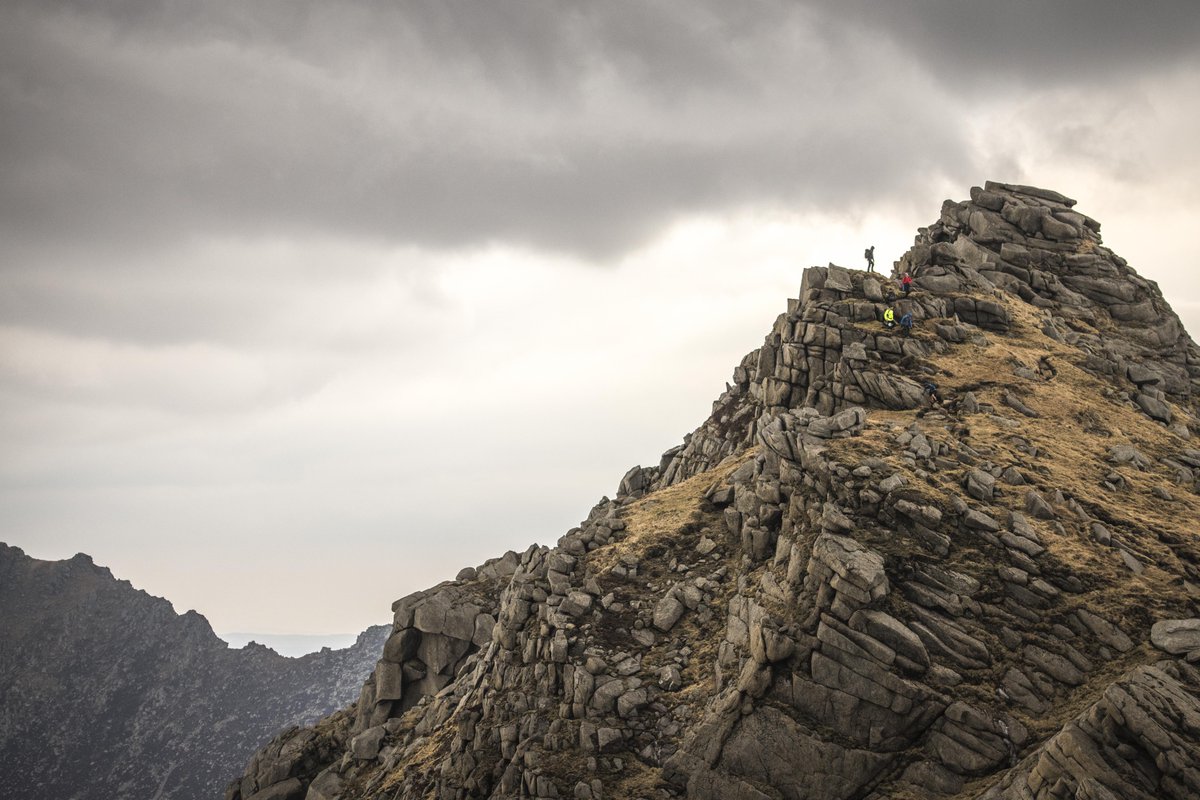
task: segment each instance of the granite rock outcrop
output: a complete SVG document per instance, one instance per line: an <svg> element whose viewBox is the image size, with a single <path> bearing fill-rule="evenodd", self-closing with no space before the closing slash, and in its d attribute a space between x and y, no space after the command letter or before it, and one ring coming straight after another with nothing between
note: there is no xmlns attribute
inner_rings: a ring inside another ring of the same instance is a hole
<svg viewBox="0 0 1200 800"><path fill-rule="evenodd" d="M635 468L553 547L539 546L400 601L384 655L353 708L272 741L227 791L226 799L693 798L697 800L1192 797L1200 790L1200 695L1195 638L1200 619L1200 453L1191 437L1200 411L1200 353L1156 288L1100 243L1099 226L1056 191L989 182L961 203L950 202L895 265L915 278L911 295L884 277L831 266L810 269L762 345L741 362L709 418L653 466ZM888 307L916 320L911 336L880 324Z"/></svg>

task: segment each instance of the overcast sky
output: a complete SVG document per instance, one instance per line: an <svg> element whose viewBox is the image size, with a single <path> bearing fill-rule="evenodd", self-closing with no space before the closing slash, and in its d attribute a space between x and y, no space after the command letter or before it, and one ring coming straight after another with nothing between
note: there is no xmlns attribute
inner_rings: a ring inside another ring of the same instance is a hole
<svg viewBox="0 0 1200 800"><path fill-rule="evenodd" d="M390 601L506 551L557 540L635 463L650 464L704 419L741 356L759 344L810 264L858 265L868 243L889 266L941 207L987 179L1038 184L1078 198L1080 210L1102 221L1105 243L1160 286L1191 332L1200 331L1200 283L1193 239L1200 213L1200 3L729 1L529 2L242 0L5 0L0 8L0 538L44 559L85 552L137 586L206 615L218 631L351 632L390 619Z"/></svg>

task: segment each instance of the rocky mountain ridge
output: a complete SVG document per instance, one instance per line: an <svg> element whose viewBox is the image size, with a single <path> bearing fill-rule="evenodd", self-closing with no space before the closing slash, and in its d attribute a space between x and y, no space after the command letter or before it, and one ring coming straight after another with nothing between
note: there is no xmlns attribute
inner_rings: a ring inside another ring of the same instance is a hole
<svg viewBox="0 0 1200 800"><path fill-rule="evenodd" d="M674 798L766 800L785 798L1187 798L1200 796L1200 451L1190 437L1200 418L1200 353L1154 285L1100 243L1099 225L1058 192L990 181L962 202L948 202L896 265L916 277L913 295L890 299L891 280L835 266L812 268L760 348L743 359L709 419L652 467L637 467L554 547L532 546L394 603L393 630L355 706L269 742L225 792L227 800L348 800L352 798ZM888 305L917 319L911 337L878 323ZM924 388L931 381L947 402L931 405Z"/></svg>
<svg viewBox="0 0 1200 800"><path fill-rule="evenodd" d="M379 625L362 633L353 647L291 659L258 644L231 650L194 610L178 616L169 602L133 588L83 553L64 561L49 562L31 558L18 549L0 543L0 773L0 796L30 800L175 798L183 800L217 796L228 777L261 741L288 726L310 723L353 700L391 629Z"/></svg>

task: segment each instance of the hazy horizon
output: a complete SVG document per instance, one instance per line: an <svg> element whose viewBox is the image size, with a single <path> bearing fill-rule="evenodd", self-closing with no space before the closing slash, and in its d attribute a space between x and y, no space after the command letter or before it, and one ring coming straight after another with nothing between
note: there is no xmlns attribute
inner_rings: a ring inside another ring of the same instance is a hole
<svg viewBox="0 0 1200 800"><path fill-rule="evenodd" d="M325 647L335 650L348 648L354 644L360 632L344 634L308 634L228 632L224 633L217 632L217 636L234 649L241 649L252 641L271 648L283 656L298 657L318 651Z"/></svg>
<svg viewBox="0 0 1200 800"><path fill-rule="evenodd" d="M1200 213L1200 5L1098 6L1078 0L1054 4L805 2L606 4L581 7L459 2L375 4L213 0L192 4L13 0L0 13L0 539L44 560L86 552L117 575L226 631L360 631L389 617L390 602L507 551L555 542L636 464L650 465L701 422L743 355L758 346L811 264L859 267L868 244L885 271L951 200L989 179L1055 188L1103 224L1103 242L1159 286L1190 332L1200 331L1200 278L1190 234Z"/></svg>

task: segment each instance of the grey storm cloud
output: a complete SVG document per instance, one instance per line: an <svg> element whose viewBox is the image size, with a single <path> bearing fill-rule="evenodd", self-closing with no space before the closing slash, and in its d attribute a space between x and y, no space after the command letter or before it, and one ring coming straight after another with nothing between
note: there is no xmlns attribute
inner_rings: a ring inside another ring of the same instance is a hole
<svg viewBox="0 0 1200 800"><path fill-rule="evenodd" d="M143 2L11 2L0 13L0 315L10 323L138 341L231 340L254 335L264 293L239 292L236 273L179 256L182 249L203 241L325 238L387 246L463 249L501 242L607 262L651 239L676 218L762 207L858 214L926 194L930 185L981 180L969 130L973 115L1001 94L1078 84L1118 71L1126 81L1195 57L1200 5L1152 9L1062 1L1014 11L1007 3L618 2L594 4L421 2L324 4L306 0ZM1082 119L1047 121L1045 140L1065 152L1101 149L1088 157L1126 179L1139 173L1116 135ZM993 151L992 166L1016 163Z"/></svg>
<svg viewBox="0 0 1200 800"><path fill-rule="evenodd" d="M654 460L703 414L725 371L757 343L805 264L857 258L868 235L887 264L946 198L988 178L1036 183L1080 196L1080 208L1104 220L1114 249L1178 282L1170 298L1195 311L1186 235L1193 211L1200 4L918 0L605 0L601 2L405 0L7 0L0 5L0 537L55 559L82 548L141 585L234 623L342 629L431 578L533 540L554 539L639 456ZM307 584L341 588L300 599L294 590Z"/></svg>
<svg viewBox="0 0 1200 800"><path fill-rule="evenodd" d="M1197 64L1200 35L1200 7L1186 0L1147 4L1085 0L990 2L951 0L906 0L884 3L856 0L822 1L830 25L842 30L847 24L864 35L874 34L893 39L940 74L947 85L1016 81L1034 88L1068 84L1091 84L1134 72L1155 70L1182 60Z"/></svg>
<svg viewBox="0 0 1200 800"><path fill-rule="evenodd" d="M1194 51L1199 14L1194 4L1179 3L1173 13L1118 4L1052 3L1019 15L996 3L611 3L589 4L424 2L327 4L273 0L259 3L88 2L8 4L0 37L0 217L11 261L22 243L76 245L86 252L170 243L185 235L260 236L315 232L449 248L501 240L603 258L637 245L678 215L765 204L857 206L907 191L937 175L957 175L969 158L960 116L937 112L937 91L954 91L975 76L1011 75L1023 81L1079 80L1075 73L1153 66ZM928 83L907 95L914 74Z"/></svg>

